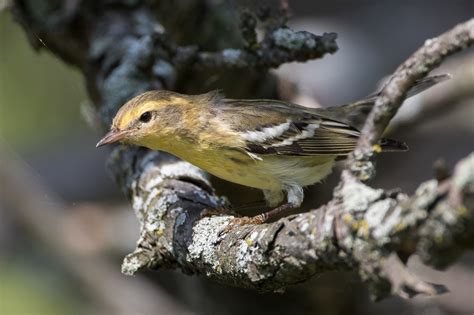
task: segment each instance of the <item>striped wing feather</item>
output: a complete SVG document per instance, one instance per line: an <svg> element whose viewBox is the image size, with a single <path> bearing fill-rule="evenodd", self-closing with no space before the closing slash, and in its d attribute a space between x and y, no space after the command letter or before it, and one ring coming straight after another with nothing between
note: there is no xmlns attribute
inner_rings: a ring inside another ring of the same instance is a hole
<svg viewBox="0 0 474 315"><path fill-rule="evenodd" d="M222 115L233 128L243 136L246 141L246 149L249 153L262 154L295 155L303 156L316 155L348 155L355 147L359 134L358 130L343 122L327 118L319 114L317 109L308 108L293 104L272 100L223 100L220 110L222 110ZM233 121L237 114L239 122Z"/></svg>
<svg viewBox="0 0 474 315"><path fill-rule="evenodd" d="M377 93L356 102L335 107L314 109L276 100L239 100L225 99L220 97L216 98L216 105L215 110L220 112L219 116L235 131L241 133L246 140L246 150L251 154L312 155L335 155L344 156L350 153L355 147L360 134L357 128L361 128L379 93ZM448 74L443 74L424 78L418 81L412 89L408 92L407 97L415 95L438 83L450 78ZM384 151L407 151L407 147L403 142L383 138L380 143Z"/></svg>
<svg viewBox="0 0 474 315"><path fill-rule="evenodd" d="M247 141L247 148L250 153L309 156L312 155L347 155L354 149L358 138L358 132L352 129L348 126L341 128L329 127L325 126L325 119L317 124L297 122L298 123L291 123L291 128L280 136L266 139L263 141Z"/></svg>

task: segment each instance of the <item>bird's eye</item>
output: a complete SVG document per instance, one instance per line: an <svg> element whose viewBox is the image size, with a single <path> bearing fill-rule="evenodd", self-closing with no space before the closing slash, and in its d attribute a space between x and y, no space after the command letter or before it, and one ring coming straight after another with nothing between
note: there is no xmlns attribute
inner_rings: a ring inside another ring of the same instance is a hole
<svg viewBox="0 0 474 315"><path fill-rule="evenodd" d="M151 120L152 116L151 112L147 111L147 112L142 113L140 117L139 116L139 121L145 123L149 122Z"/></svg>

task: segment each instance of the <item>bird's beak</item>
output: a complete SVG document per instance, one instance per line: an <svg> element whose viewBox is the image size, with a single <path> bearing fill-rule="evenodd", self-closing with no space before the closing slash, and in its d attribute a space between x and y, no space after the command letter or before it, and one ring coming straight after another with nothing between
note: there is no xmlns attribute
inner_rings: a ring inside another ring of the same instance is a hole
<svg viewBox="0 0 474 315"><path fill-rule="evenodd" d="M121 131L116 129L112 129L96 144L96 148L101 146L115 143L120 141L124 139L127 134L127 130L123 130Z"/></svg>

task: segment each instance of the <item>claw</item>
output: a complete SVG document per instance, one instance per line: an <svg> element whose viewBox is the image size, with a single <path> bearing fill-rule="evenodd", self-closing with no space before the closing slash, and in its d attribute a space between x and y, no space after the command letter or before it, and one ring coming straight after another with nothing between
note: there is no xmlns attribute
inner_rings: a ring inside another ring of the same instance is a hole
<svg viewBox="0 0 474 315"><path fill-rule="evenodd" d="M253 225L257 225L262 224L266 222L266 219L264 215L260 214L252 217L243 216L245 217L236 217L232 219L223 231L225 233L227 233L231 231L234 227L238 226Z"/></svg>

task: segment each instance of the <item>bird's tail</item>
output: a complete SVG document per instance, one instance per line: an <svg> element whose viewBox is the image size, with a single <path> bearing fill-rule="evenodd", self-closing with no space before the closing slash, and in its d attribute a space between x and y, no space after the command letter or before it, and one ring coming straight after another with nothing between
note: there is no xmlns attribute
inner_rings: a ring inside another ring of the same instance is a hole
<svg viewBox="0 0 474 315"><path fill-rule="evenodd" d="M416 82L414 86L407 92L406 98L408 98L418 94L422 92L439 83L447 80L451 78L451 74L441 74L439 75L435 75L426 77L417 81ZM368 98L375 98L380 95L381 91L367 97Z"/></svg>
<svg viewBox="0 0 474 315"><path fill-rule="evenodd" d="M409 90L407 94L407 98L414 96L441 82L452 77L448 74L442 74L424 78L416 82L416 84ZM403 152L408 151L408 147L406 143L399 141L391 139L383 138L379 144L383 152ZM366 117L370 111L375 103L375 99L379 96L381 92L377 93L364 99L364 100L359 101L363 104L358 105L364 107L364 103L367 104L366 107L367 112Z"/></svg>
<svg viewBox="0 0 474 315"><path fill-rule="evenodd" d="M403 152L408 151L409 148L408 148L407 144L401 141L399 141L391 139L383 138L380 142L379 144L382 150L382 152Z"/></svg>
<svg viewBox="0 0 474 315"><path fill-rule="evenodd" d="M375 103L375 101L381 92L380 91L355 102L339 106L326 108L322 110L322 114L326 115L327 117L348 123L350 125L359 129L363 126L367 117ZM452 77L448 74L443 74L426 77L417 81L415 85L408 91L407 98L416 95L437 84Z"/></svg>

